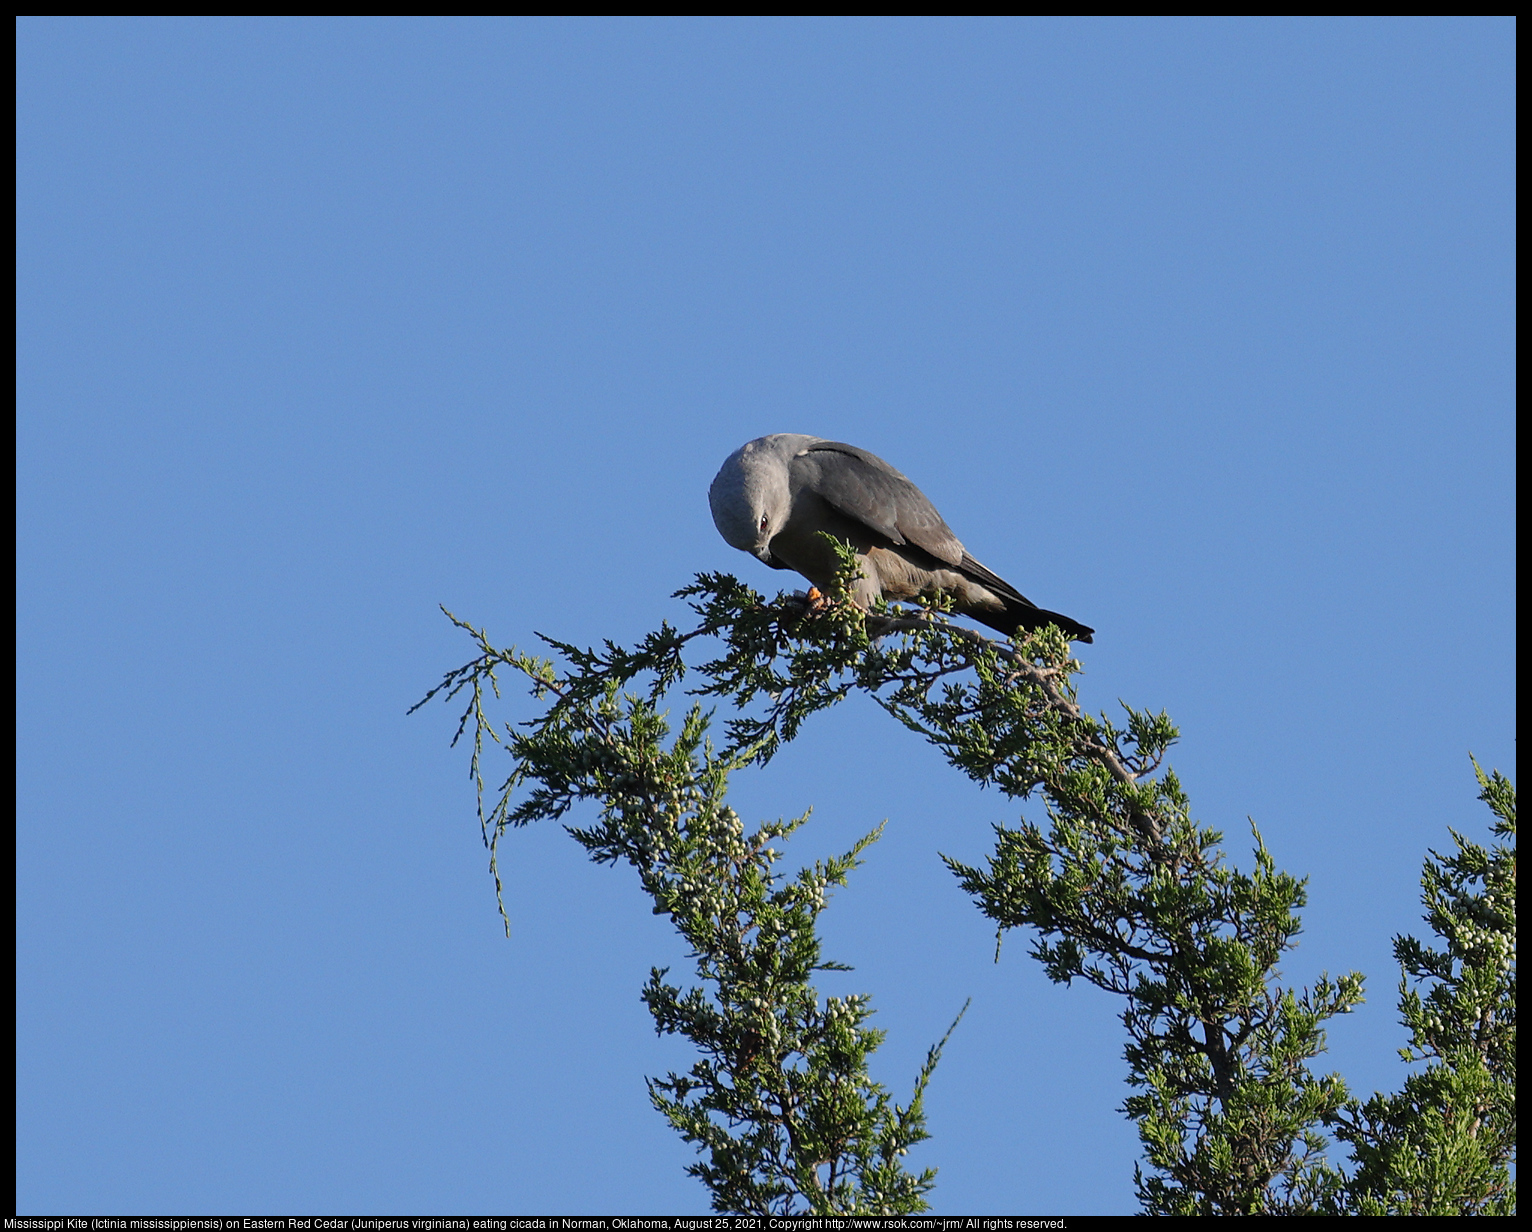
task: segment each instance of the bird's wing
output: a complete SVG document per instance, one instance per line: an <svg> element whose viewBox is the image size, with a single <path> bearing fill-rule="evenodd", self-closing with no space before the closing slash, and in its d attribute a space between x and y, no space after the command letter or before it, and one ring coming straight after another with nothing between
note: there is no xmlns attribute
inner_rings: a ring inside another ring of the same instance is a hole
<svg viewBox="0 0 1532 1232"><path fill-rule="evenodd" d="M792 460L793 476L843 514L864 524L896 545L910 543L955 568L966 556L962 545L924 494L911 481L877 456L849 444L820 440L799 451Z"/></svg>
<svg viewBox="0 0 1532 1232"><path fill-rule="evenodd" d="M1037 607L1010 584L983 565L965 553L959 567L960 571L966 576L976 581L1001 598L1033 608Z"/></svg>

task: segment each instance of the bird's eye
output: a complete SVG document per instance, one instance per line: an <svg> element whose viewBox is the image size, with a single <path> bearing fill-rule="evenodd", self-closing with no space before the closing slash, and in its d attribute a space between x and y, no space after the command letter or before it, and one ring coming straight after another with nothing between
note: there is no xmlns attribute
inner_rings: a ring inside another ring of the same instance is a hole
<svg viewBox="0 0 1532 1232"><path fill-rule="evenodd" d="M767 529L769 522L769 514L763 514L760 520L759 529L763 532Z"/></svg>

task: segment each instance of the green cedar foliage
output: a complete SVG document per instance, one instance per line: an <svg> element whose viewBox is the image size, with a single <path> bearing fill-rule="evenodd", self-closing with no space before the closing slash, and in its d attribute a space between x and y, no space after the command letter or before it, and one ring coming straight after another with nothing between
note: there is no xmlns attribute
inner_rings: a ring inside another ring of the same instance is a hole
<svg viewBox="0 0 1532 1232"><path fill-rule="evenodd" d="M690 1168L711 1190L715 1210L745 1213L897 1213L923 1211L935 1171L905 1172L903 1154L926 1136L921 1099L946 1039L931 1049L907 1107L894 1105L866 1068L882 1034L867 1027L867 998L818 999L812 973L845 969L822 959L814 925L831 886L842 885L876 831L843 856L785 877L775 847L808 819L764 824L750 833L723 800L730 773L768 760L813 715L860 689L972 779L1019 800L1041 796L1049 822L996 828L996 848L981 868L942 857L998 931L1028 927L1032 953L1056 983L1082 979L1122 998L1131 1091L1123 1106L1144 1142L1136 1187L1147 1214L1244 1214L1515 1209L1505 1161L1514 1157L1514 846L1488 854L1457 836L1458 855L1426 866L1428 918L1449 947L1440 955L1405 937L1395 945L1407 976L1435 981L1425 997L1406 991L1401 1007L1415 1037L1406 1059L1435 1058L1399 1095L1357 1104L1339 1077L1309 1068L1325 1047L1325 1022L1362 1001L1362 977L1354 972L1298 990L1281 986L1277 966L1297 936L1305 883L1279 870L1252 824L1253 870L1244 873L1225 859L1220 832L1197 824L1165 754L1179 734L1167 716L1128 709L1120 726L1077 705L1068 641L1052 627L1001 642L948 622L940 603L862 613L846 594L854 558L846 551L842 581L828 598L766 600L728 574L704 574L682 592L701 622L684 634L667 624L632 648L583 649L547 639L564 664L495 648L482 631L450 617L476 640L480 654L427 695L468 696L457 735L473 725L472 773L498 893L498 845L508 829L562 816L583 800L600 805L597 825L568 829L597 862L627 861L692 949L699 985L682 990L656 969L642 995L660 1032L684 1035L702 1055L689 1073L649 1081L652 1102L704 1158ZM500 668L520 673L545 707L538 718L497 732L485 709ZM690 693L730 705L719 748L708 739L711 715L693 704L673 738L662 701L691 681ZM509 751L514 767L485 811L484 735ZM1505 779L1481 779L1503 835L1514 836L1514 795ZM1353 1147L1357 1167L1349 1175L1327 1160L1325 1127ZM718 657L695 665L685 655L702 638L719 645Z"/></svg>
<svg viewBox="0 0 1532 1232"><path fill-rule="evenodd" d="M1336 1136L1351 1145L1357 1166L1342 1209L1359 1214L1514 1214L1516 1003L1515 791L1499 771L1487 776L1475 762L1481 797L1495 815L1494 834L1507 841L1487 850L1450 830L1457 850L1448 857L1431 851L1422 874L1424 917L1445 948L1432 950L1411 936L1395 937L1394 951L1401 967L1399 1010L1412 1039L1400 1054L1406 1062L1429 1062L1394 1095L1375 1095L1363 1105L1352 1100L1335 1122Z"/></svg>
<svg viewBox="0 0 1532 1232"><path fill-rule="evenodd" d="M658 913L667 915L691 949L698 985L683 990L655 968L641 994L660 1033L682 1035L702 1054L688 1072L649 1080L650 1101L703 1157L687 1169L709 1188L716 1211L747 1214L890 1215L923 1211L936 1172L909 1173L902 1162L910 1147L927 1138L922 1099L947 1038L930 1049L908 1105L900 1106L868 1074L868 1060L884 1033L866 1025L872 1011L866 996L819 997L811 981L815 971L850 969L822 958L816 926L831 887L842 885L878 832L870 833L845 854L784 877L776 847L809 819L768 822L749 832L725 799L729 774L757 758L758 748L715 749L707 740L708 716L692 705L674 736L658 702L683 669L675 653L686 640L666 627L633 655L609 644L601 654L553 643L570 667L561 673L549 661L493 647L483 632L452 618L477 641L481 654L432 691L469 694L458 735L474 720L472 772L479 792L481 821L499 891L498 846L507 829L564 816L582 800L600 804L597 822L567 830L598 863L630 863ZM501 740L485 713L486 689L499 696L498 668L521 673L547 707L537 720L503 731L515 768L486 815L482 774L483 737ZM646 691L624 692L638 676L649 677Z"/></svg>

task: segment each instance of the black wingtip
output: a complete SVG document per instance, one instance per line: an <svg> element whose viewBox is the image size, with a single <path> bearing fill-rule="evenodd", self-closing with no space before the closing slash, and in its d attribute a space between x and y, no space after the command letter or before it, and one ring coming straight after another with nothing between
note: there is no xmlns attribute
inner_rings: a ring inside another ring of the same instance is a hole
<svg viewBox="0 0 1532 1232"><path fill-rule="evenodd" d="M1092 644L1094 630L1088 627L1053 613L1044 613L1043 615L1052 619L1028 627L1039 627L1044 623L1053 623L1065 632L1071 641L1087 644Z"/></svg>
<svg viewBox="0 0 1532 1232"><path fill-rule="evenodd" d="M1008 636L1012 636L1021 630L1033 630L1042 628L1050 624L1056 625L1073 641L1088 644L1093 642L1094 629L1083 625L1066 616L1030 605L1013 604L1004 613L976 610L969 610L965 613L978 621Z"/></svg>

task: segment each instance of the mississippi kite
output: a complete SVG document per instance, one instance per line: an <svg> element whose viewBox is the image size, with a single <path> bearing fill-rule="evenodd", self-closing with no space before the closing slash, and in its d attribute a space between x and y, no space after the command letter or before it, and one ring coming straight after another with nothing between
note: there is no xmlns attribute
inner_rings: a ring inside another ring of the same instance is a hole
<svg viewBox="0 0 1532 1232"><path fill-rule="evenodd" d="M824 531L855 547L862 568L852 593L856 603L867 609L875 599L905 600L940 590L952 597L955 610L1007 635L1055 623L1073 640L1091 643L1093 630L1061 614L1039 608L969 555L928 499L909 479L875 455L850 445L801 434L773 434L750 441L728 457L710 486L709 501L715 523L725 541L776 569L794 569L822 590L828 590L839 564L832 546L818 536Z"/></svg>

